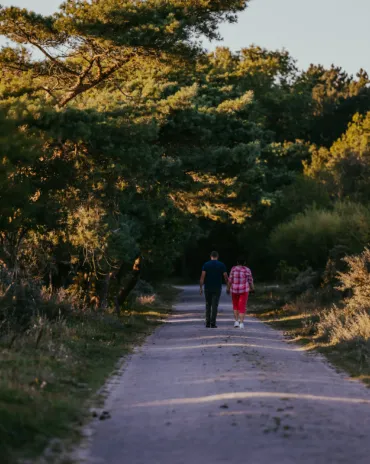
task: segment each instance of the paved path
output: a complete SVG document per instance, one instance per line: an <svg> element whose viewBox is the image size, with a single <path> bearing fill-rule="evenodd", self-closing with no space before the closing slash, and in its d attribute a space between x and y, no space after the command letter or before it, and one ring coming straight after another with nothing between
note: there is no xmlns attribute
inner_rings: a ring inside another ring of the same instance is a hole
<svg viewBox="0 0 370 464"><path fill-rule="evenodd" d="M319 356L306 353L301 347L286 342L281 333L252 318L248 318L245 331L233 328L230 301L225 295L221 301L221 313L218 320L219 329L205 329L202 324L203 302L196 287L186 287L180 298L175 313L130 359L107 404L113 417L109 421L96 421L88 463L116 464L326 464L333 463L370 464L370 391L361 384L347 379L333 369Z"/></svg>

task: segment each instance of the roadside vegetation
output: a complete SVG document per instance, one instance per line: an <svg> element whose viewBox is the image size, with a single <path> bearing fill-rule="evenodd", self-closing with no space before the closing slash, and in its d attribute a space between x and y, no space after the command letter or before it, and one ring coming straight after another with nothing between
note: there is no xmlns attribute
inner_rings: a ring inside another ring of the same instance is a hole
<svg viewBox="0 0 370 464"><path fill-rule="evenodd" d="M255 315L271 325L283 330L291 338L295 341L304 344L308 350L316 349L326 355L330 361L340 368L346 370L352 376L362 380L370 386L370 250L366 249L362 254L344 258L343 263L347 270L335 274L336 284L323 283L319 286L313 285L313 281L303 293L301 288L299 296L293 296L297 286L284 284L267 289L261 289L255 307Z"/></svg>
<svg viewBox="0 0 370 464"><path fill-rule="evenodd" d="M133 298L122 310L119 319L115 313L94 311L87 307L81 310L57 301L50 302L49 296L42 297L50 312L40 309L31 315L28 328L20 333L16 331L10 319L1 321L9 328L3 331L0 343L0 455L2 464L15 463L21 458L37 457L52 443L58 456L66 445L79 437L80 427L92 417L91 408L99 410L100 399L98 393L108 376L119 368L119 361L147 336L169 313L176 291L169 287L160 287L158 293L148 292L149 288L145 285L146 292Z"/></svg>

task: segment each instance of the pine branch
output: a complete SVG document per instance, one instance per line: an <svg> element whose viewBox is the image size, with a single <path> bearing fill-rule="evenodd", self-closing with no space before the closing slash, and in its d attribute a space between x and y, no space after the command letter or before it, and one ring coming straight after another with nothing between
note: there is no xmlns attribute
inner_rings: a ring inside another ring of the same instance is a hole
<svg viewBox="0 0 370 464"><path fill-rule="evenodd" d="M23 38L31 45L35 46L42 53L52 62L58 66L58 67L71 74L78 75L78 73L53 56L42 46L36 41L32 39L30 35L21 27L16 22L12 21L12 22L14 26L19 32L22 37L23 34Z"/></svg>
<svg viewBox="0 0 370 464"><path fill-rule="evenodd" d="M57 106L60 108L62 108L68 104L68 103L79 95L95 87L112 75L122 67L126 62L120 62L110 68L95 79L90 82L91 83L83 84L81 81L81 75L76 86L63 97L59 102Z"/></svg>

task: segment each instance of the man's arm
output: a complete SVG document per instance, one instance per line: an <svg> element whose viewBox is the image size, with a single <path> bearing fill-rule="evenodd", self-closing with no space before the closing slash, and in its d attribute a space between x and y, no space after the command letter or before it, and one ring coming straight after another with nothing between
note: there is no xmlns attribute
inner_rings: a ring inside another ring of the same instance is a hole
<svg viewBox="0 0 370 464"><path fill-rule="evenodd" d="M226 290L229 295L230 292L230 286L231 286L229 278L227 273L226 271L223 275L227 288L227 290Z"/></svg>
<svg viewBox="0 0 370 464"><path fill-rule="evenodd" d="M229 294L231 289L233 278L233 269L235 268L232 268L230 274L229 278L228 276L227 285L227 291Z"/></svg>
<svg viewBox="0 0 370 464"><path fill-rule="evenodd" d="M227 286L227 290L229 293L230 285L230 279L229 279L226 266L224 264L224 270L223 275L225 282Z"/></svg>
<svg viewBox="0 0 370 464"><path fill-rule="evenodd" d="M203 270L201 275L200 282L200 293L202 296L203 292L203 288L206 275L206 271Z"/></svg>

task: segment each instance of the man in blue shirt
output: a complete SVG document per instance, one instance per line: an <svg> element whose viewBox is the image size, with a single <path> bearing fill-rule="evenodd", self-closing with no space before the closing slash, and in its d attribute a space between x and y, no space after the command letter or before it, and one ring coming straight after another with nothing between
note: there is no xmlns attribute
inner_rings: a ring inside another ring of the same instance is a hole
<svg viewBox="0 0 370 464"><path fill-rule="evenodd" d="M211 260L204 264L202 271L200 282L200 294L203 295L203 286L205 286L206 312L206 327L217 328L216 323L219 302L221 294L223 279L228 283L228 276L226 267L223 263L219 261L219 256L218 252L214 251L211 254Z"/></svg>

